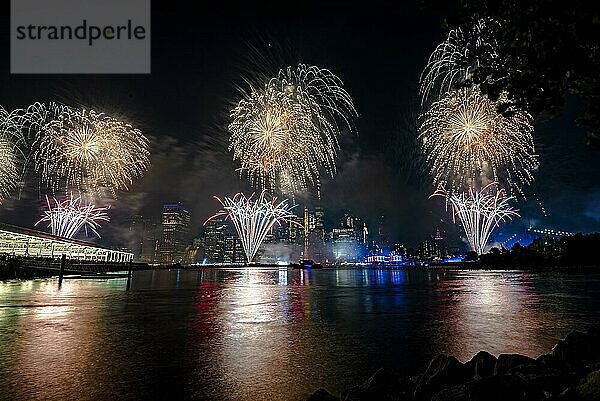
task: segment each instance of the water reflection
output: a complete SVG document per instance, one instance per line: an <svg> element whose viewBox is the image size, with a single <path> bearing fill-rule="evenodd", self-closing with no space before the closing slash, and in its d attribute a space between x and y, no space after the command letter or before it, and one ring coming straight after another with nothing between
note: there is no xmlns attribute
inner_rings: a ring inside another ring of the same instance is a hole
<svg viewBox="0 0 600 401"><path fill-rule="evenodd" d="M88 399L93 400L168 398L224 400L302 400L318 386L335 391L355 385L382 365L406 374L414 374L423 369L432 355L443 351L464 360L483 348L493 353L518 352L536 356L546 351L571 329L584 329L599 317L600 276L535 275L510 272L417 271L372 269L320 270L290 270L282 267L274 269L213 269L135 272L131 291L125 292L125 280L66 281L59 291L54 280L0 282L0 399L31 400Z"/></svg>

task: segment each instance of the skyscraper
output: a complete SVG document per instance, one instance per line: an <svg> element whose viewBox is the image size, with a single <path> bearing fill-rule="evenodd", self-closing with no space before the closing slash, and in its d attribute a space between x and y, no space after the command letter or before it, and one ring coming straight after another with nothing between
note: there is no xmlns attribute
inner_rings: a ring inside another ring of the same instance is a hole
<svg viewBox="0 0 600 401"><path fill-rule="evenodd" d="M146 219L142 239L142 247L140 260L149 263L153 263L157 261L158 241L159 243L160 233L158 225L154 220Z"/></svg>
<svg viewBox="0 0 600 401"><path fill-rule="evenodd" d="M203 233L204 247L204 259L210 263L222 263L225 259L225 246L227 230L227 226L223 220L219 219L214 219L209 221L205 224ZM231 256L233 259L233 254Z"/></svg>
<svg viewBox="0 0 600 401"><path fill-rule="evenodd" d="M190 222L190 215L180 202L176 204L167 204L163 206L162 223L162 235L159 246L159 260L163 263L172 263L184 261Z"/></svg>

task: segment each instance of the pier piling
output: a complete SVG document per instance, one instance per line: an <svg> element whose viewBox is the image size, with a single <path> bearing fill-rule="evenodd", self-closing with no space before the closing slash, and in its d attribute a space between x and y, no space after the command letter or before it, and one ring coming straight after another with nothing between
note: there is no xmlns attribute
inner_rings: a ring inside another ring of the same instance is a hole
<svg viewBox="0 0 600 401"><path fill-rule="evenodd" d="M133 259L129 261L128 273L127 278L126 290L129 291L130 289L131 282L132 270Z"/></svg>
<svg viewBox="0 0 600 401"><path fill-rule="evenodd" d="M66 255L64 254L62 254L61 259L59 277L58 286L61 287L63 279L66 262Z"/></svg>

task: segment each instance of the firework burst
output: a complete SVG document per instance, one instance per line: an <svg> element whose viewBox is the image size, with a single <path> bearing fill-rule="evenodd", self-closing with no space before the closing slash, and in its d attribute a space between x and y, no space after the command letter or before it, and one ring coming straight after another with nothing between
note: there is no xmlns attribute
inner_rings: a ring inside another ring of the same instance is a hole
<svg viewBox="0 0 600 401"><path fill-rule="evenodd" d="M277 198L273 197L267 200L266 191L263 190L257 199L253 199L254 194L247 198L243 193L238 193L232 198L226 197L222 199L216 196L213 197L222 205L223 209L205 221L205 224L214 219L221 218L230 219L236 230L244 249L248 263L251 263L264 239L269 232L276 224L280 225L284 222L291 224L298 224L294 222L295 215L291 211L295 206L289 206L288 200L277 202Z"/></svg>
<svg viewBox="0 0 600 401"><path fill-rule="evenodd" d="M35 104L26 109L18 109L9 112L0 106L0 203L5 199L19 186L24 178L26 165L28 156L28 139L32 117L35 113L35 108L39 104Z"/></svg>
<svg viewBox="0 0 600 401"><path fill-rule="evenodd" d="M254 186L280 191L291 195L307 190L309 186L319 186L321 171L332 177L336 172L335 159L338 147L338 137L342 129L352 130L351 120L356 114L352 100L339 78L328 70L313 66L299 65L295 70L291 67L280 71L277 77L273 78L261 89L252 88L230 113L232 120L228 128L231 134L229 149L233 151L234 160L240 163L240 174L245 175Z"/></svg>
<svg viewBox="0 0 600 401"><path fill-rule="evenodd" d="M498 22L488 18L478 20L471 28L459 28L451 30L444 42L438 45L431 55L420 77L420 93L422 105L428 105L449 91L456 89L473 78L475 74L488 77L490 71L499 69L502 60L498 53L498 43L494 36L499 26Z"/></svg>
<svg viewBox="0 0 600 401"><path fill-rule="evenodd" d="M450 192L461 191L466 187L484 185L491 181L502 181L504 187L515 190L522 195L521 186L530 184L533 179L533 172L538 166L533 139L533 119L529 113L515 110L510 117L503 116L496 109L497 104L481 93L477 87L460 89L449 93L431 106L430 110L422 115L419 130L420 143L435 186L448 188ZM507 101L504 94L498 102Z"/></svg>
<svg viewBox="0 0 600 401"><path fill-rule="evenodd" d="M485 186L479 191L469 188L468 192L464 192L459 194L450 194L441 188L437 190L429 197L443 197L452 205L454 221L457 216L463 227L466 236L472 250L480 254L484 252L491 234L503 221L510 220L514 217L520 217L517 210L513 209L509 204L515 198L506 196L503 189L499 189L497 183L492 183Z"/></svg>
<svg viewBox="0 0 600 401"><path fill-rule="evenodd" d="M116 190L127 190L135 178L140 178L149 166L148 140L139 130L126 123L96 111L83 109L77 110L63 105L51 104L44 112L38 133L34 143L33 157L36 170L41 173L42 182L54 190L75 188L92 196L96 194L102 196L107 189L112 196L116 196Z"/></svg>
<svg viewBox="0 0 600 401"><path fill-rule="evenodd" d="M41 223L47 222L52 234L64 238L74 238L83 228L85 231L85 235L88 236L88 229L99 237L98 230L101 222L109 222L110 220L107 213L108 207L97 207L93 204L85 201L80 197L74 197L72 193L62 201L52 198L52 202L46 194L46 201L47 209L39 220L35 224L36 226Z"/></svg>

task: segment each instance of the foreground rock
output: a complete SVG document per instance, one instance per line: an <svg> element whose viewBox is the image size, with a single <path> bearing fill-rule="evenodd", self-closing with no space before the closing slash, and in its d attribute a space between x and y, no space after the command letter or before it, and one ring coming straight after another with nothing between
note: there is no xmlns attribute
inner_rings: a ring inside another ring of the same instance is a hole
<svg viewBox="0 0 600 401"><path fill-rule="evenodd" d="M496 357L484 351L479 352L469 361L463 364L451 356L439 355L432 360L426 370L421 375L412 377L400 377L390 370L380 369L361 385L343 392L339 395L334 395L323 389L318 390L307 399L311 401L469 401L502 401L506 400L527 401L555 400L568 401L600 401L600 325L595 325L586 333L574 331L557 343L550 354L543 355L536 359L517 354L503 354Z"/></svg>

